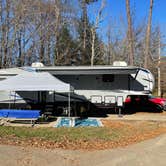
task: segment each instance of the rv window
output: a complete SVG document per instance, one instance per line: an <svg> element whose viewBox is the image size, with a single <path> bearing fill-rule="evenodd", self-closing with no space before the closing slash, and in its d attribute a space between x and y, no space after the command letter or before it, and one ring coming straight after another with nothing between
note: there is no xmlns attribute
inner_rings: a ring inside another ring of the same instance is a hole
<svg viewBox="0 0 166 166"><path fill-rule="evenodd" d="M113 82L114 80L114 75L112 74L104 74L102 77L103 82Z"/></svg>

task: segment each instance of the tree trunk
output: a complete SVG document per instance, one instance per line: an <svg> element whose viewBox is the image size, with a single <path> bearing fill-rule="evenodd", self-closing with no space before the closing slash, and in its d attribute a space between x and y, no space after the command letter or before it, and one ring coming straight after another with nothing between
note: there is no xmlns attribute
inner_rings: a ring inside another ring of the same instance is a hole
<svg viewBox="0 0 166 166"><path fill-rule="evenodd" d="M7 0L6 3L6 20L4 28L4 58L3 65L5 68L8 67L8 62L9 64L8 59L8 54L9 50L8 46L9 42L9 32L10 26L9 28L10 24L10 19L9 21L10 17L10 5L11 5L9 0Z"/></svg>
<svg viewBox="0 0 166 166"><path fill-rule="evenodd" d="M94 64L95 50L95 42L96 34L95 33L96 29L92 28L91 30L92 36L91 50L92 51L91 56L91 66L95 65Z"/></svg>
<svg viewBox="0 0 166 166"><path fill-rule="evenodd" d="M22 65L22 59L23 61L22 56L22 35L21 28L18 33L19 33L18 36L18 40L17 38L18 44L18 55L19 53L18 58L18 63L17 61L18 65L17 63L18 67L21 67Z"/></svg>
<svg viewBox="0 0 166 166"><path fill-rule="evenodd" d="M39 58L41 63L44 63L45 62L44 53L45 53L44 41L42 36L40 37L40 55ZM41 34L42 35L42 34Z"/></svg>
<svg viewBox="0 0 166 166"><path fill-rule="evenodd" d="M161 97L161 69L160 68L161 58L160 54L161 50L160 37L160 32L159 34L159 39L158 43L159 41L158 46L158 96Z"/></svg>
<svg viewBox="0 0 166 166"><path fill-rule="evenodd" d="M54 61L54 65L55 65L59 63L60 56L59 49L59 33L61 21L61 13L60 4L56 1L55 0L54 9L56 18L55 19L55 30L54 28L55 34L55 41L56 39L55 43L56 41L55 46L55 50Z"/></svg>
<svg viewBox="0 0 166 166"><path fill-rule="evenodd" d="M127 14L128 28L128 38L129 52L129 65L133 65L134 63L134 43L133 34L132 23L130 9L130 0L126 0L126 6Z"/></svg>
<svg viewBox="0 0 166 166"><path fill-rule="evenodd" d="M150 49L150 44L151 30L152 15L153 5L153 0L150 0L150 4L149 15L147 27L146 34L145 50L145 52L144 67L147 68L148 66L149 55Z"/></svg>
<svg viewBox="0 0 166 166"><path fill-rule="evenodd" d="M95 65L94 64L95 52L95 45L96 35L96 31L99 25L99 23L101 20L102 12L105 6L105 0L102 0L101 3L101 5L97 14L94 26L92 26L91 31L92 38L91 47L91 66Z"/></svg>
<svg viewBox="0 0 166 166"><path fill-rule="evenodd" d="M107 54L108 52L107 59L107 64L110 65L113 63L115 58L114 59L114 54L112 50L113 49L111 45L111 25L109 25L108 30L107 34L108 33L107 35L108 39L108 47L107 50L108 48ZM112 55L112 59L111 57Z"/></svg>
<svg viewBox="0 0 166 166"><path fill-rule="evenodd" d="M48 35L48 38L47 43L48 41L47 46L47 58L46 63L47 65L51 65L51 61L50 57L51 51L50 39L50 35Z"/></svg>
<svg viewBox="0 0 166 166"><path fill-rule="evenodd" d="M2 61L3 49L2 45L3 41L2 42L3 38L2 35L3 31L2 30L2 25L0 27L0 70L2 67ZM2 23L3 18L3 14L2 16L3 13L2 8L2 0L0 0L0 22Z"/></svg>
<svg viewBox="0 0 166 166"><path fill-rule="evenodd" d="M86 1L84 0L82 0L82 4L83 16L83 47L84 51L86 48L86 44L87 32L86 34L87 28L87 10Z"/></svg>
<svg viewBox="0 0 166 166"><path fill-rule="evenodd" d="M39 41L40 45L39 56L39 61L42 63L44 63L45 59L44 58L45 49L44 40L45 40L43 36L44 36L44 24L45 26L44 21L44 15L42 14L43 12L42 3L40 0L39 3L40 7L39 5L40 11L40 23L41 25L39 33L40 37L40 43Z"/></svg>

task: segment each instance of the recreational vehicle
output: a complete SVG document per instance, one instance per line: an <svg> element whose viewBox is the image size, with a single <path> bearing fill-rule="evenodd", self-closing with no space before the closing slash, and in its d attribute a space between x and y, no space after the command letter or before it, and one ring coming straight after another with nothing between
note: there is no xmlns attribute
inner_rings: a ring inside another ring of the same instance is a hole
<svg viewBox="0 0 166 166"><path fill-rule="evenodd" d="M34 64L30 67L26 67L11 69L4 69L0 71L0 79L3 80L9 77L12 77L18 74L25 72L37 72L35 73L45 72L49 73L53 76L66 83L71 85L74 89L72 94L71 92L71 103L88 103L98 107L108 107L112 106L117 105L118 100L122 102L122 105L128 95L149 95L152 93L154 85L154 78L151 72L148 70L140 67L128 66L124 63L119 62L115 62L112 66L53 66L49 67L41 65ZM40 102L44 100L46 104L47 103L65 103L67 96L64 94L54 93L51 91L43 92L44 96L44 99L42 99L41 93L35 92L30 92L26 93L23 91L18 93L16 90L16 95L10 94L5 91L0 91L0 99L1 103L10 102L11 97L14 96L17 103L24 101L26 104L26 98L30 101L36 101L40 100Z"/></svg>

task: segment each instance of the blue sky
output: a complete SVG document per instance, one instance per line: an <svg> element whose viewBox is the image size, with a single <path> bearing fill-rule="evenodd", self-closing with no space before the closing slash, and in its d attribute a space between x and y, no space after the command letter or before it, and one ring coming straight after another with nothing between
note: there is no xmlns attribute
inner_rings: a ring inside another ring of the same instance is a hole
<svg viewBox="0 0 166 166"><path fill-rule="evenodd" d="M106 0L106 4L103 15L103 20L100 25L100 29L98 30L102 38L105 39L106 31L110 20L111 21L116 22L116 26L115 29L122 28L120 27L124 26L124 31L127 26L126 15L126 11L125 0ZM154 6L153 11L152 24L154 25L158 25L161 27L162 35L164 35L163 39L165 42L166 44L166 0L154 0ZM149 10L150 0L131 0L131 10L134 11L134 23L137 24L141 23L143 21L147 21L148 15ZM93 21L96 10L96 8L100 7L101 0L99 0L99 1L89 6L89 14L91 21L92 19Z"/></svg>

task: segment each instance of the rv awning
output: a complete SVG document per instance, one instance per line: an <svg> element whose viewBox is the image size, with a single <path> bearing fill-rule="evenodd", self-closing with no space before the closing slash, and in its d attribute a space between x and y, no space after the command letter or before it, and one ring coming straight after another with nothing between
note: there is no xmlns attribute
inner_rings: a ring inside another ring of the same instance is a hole
<svg viewBox="0 0 166 166"><path fill-rule="evenodd" d="M122 66L57 66L53 67L42 67L34 68L32 69L38 72L47 72L51 73L51 74L56 76L57 75L93 75L110 74L136 74L137 72L140 68L136 67L124 66L120 67Z"/></svg>
<svg viewBox="0 0 166 166"><path fill-rule="evenodd" d="M61 81L55 77L50 74L46 72L39 73L33 72L26 72L9 78L5 80L0 81L0 91L54 91L58 93L65 93L70 92L73 88L68 84Z"/></svg>

